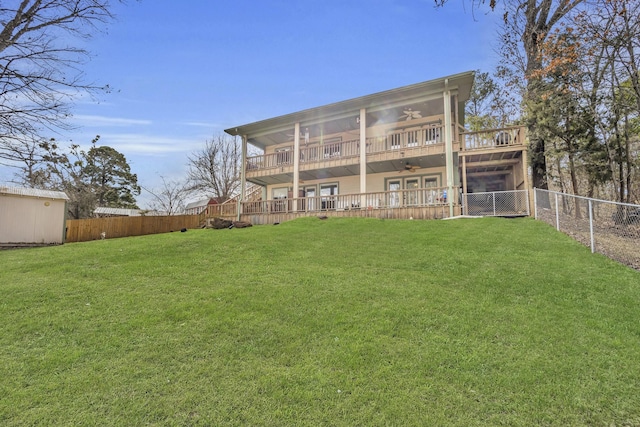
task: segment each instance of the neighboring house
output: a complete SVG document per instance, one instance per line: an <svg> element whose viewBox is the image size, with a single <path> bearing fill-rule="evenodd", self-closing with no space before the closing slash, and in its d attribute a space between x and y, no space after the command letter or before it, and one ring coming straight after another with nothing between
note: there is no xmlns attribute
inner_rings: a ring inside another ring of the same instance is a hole
<svg viewBox="0 0 640 427"><path fill-rule="evenodd" d="M8 187L0 186L0 246L32 246L62 244L65 239L65 224L66 203L69 199L65 193L56 191Z"/></svg>
<svg viewBox="0 0 640 427"><path fill-rule="evenodd" d="M467 133L464 128L465 103L469 98L474 78L472 71L441 78L226 129L227 134L242 137L243 153L242 190L246 181L262 187L261 201L250 201L242 194L238 217L258 224L315 214L386 217L393 218L440 218L463 214L463 193L528 189L525 130L522 126ZM263 151L262 155L247 157L248 143ZM513 205L514 213L523 210Z"/></svg>
<svg viewBox="0 0 640 427"><path fill-rule="evenodd" d="M204 211L210 206L217 205L218 203L214 198L210 198L208 199L204 199L193 202L186 205L185 210L185 215L195 215L199 214Z"/></svg>
<svg viewBox="0 0 640 427"><path fill-rule="evenodd" d="M164 212L148 210L132 209L121 208L102 207L96 207L94 211L94 216L99 218L112 217L126 217L149 216L163 216L168 215Z"/></svg>

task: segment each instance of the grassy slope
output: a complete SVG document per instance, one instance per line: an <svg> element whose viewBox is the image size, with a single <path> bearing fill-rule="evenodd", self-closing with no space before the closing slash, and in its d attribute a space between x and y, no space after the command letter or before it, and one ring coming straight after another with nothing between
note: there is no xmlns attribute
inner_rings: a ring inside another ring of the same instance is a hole
<svg viewBox="0 0 640 427"><path fill-rule="evenodd" d="M74 244L51 248L0 252L0 379L0 425L489 425L640 425L640 274L595 254L544 224L529 219L509 220L406 221L308 218L278 225L239 230L203 230Z"/></svg>

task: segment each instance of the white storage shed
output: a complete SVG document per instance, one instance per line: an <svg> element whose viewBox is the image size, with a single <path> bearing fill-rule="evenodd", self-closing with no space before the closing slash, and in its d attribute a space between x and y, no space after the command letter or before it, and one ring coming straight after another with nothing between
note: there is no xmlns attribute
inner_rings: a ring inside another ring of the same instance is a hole
<svg viewBox="0 0 640 427"><path fill-rule="evenodd" d="M66 216L66 205L68 197L65 193L56 191L0 186L0 246L14 246L47 245L62 244L65 238Z"/></svg>

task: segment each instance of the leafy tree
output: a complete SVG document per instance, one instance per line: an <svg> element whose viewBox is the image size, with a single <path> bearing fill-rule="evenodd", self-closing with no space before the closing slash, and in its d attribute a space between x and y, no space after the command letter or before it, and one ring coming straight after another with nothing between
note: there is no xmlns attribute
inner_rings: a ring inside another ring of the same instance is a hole
<svg viewBox="0 0 640 427"><path fill-rule="evenodd" d="M205 146L200 150L191 154L188 159L187 187L189 191L205 194L209 197L215 198L218 203L222 203L238 194L240 188L241 156L241 150L236 139L231 138L223 134L206 141Z"/></svg>
<svg viewBox="0 0 640 427"><path fill-rule="evenodd" d="M466 105L465 118L467 127L472 131L493 128L498 126L498 120L493 113L494 112L493 105L495 101L495 95L498 89L496 82L490 76L488 72L483 72L477 71L475 77L469 100Z"/></svg>
<svg viewBox="0 0 640 427"><path fill-rule="evenodd" d="M537 0L499 1L470 0L474 8L485 7L503 11L503 26L500 32L501 56L497 77L522 98L529 132L531 162L534 187L547 188L547 176L564 190L592 197L601 192L622 202L637 202L640 198L640 163L638 159L640 146L640 0ZM443 5L448 0L436 0L436 4Z"/></svg>
<svg viewBox="0 0 640 427"><path fill-rule="evenodd" d="M502 7L504 26L500 35L502 44L501 49L504 64L502 73L512 78L511 85L518 87L525 78L526 84L522 94L525 99L534 99L539 96L538 92L545 90L536 72L542 68L541 47L549 33L557 25L584 0L520 0L516 1L504 0L472 0L473 6L477 8L488 4L492 11ZM535 133L537 120L530 120L528 125L529 131L532 178L533 187L548 189L545 142L540 133ZM443 6L449 0L435 0L436 6Z"/></svg>
<svg viewBox="0 0 640 427"><path fill-rule="evenodd" d="M580 93L576 93L575 84L572 80L577 73L573 73L564 66L558 66L553 74L540 81L539 98L529 99L528 111L531 116L537 119L535 136L552 144L555 152L550 154L558 159L558 172L561 173L560 158L566 157L570 178L572 194L580 194L578 184L577 161L582 152L582 147L588 136L589 115L581 103ZM575 212L578 218L580 214L578 199L576 199ZM547 147L545 155L549 155L550 147Z"/></svg>
<svg viewBox="0 0 640 427"><path fill-rule="evenodd" d="M47 153L44 159L47 165L49 176L49 188L65 192L69 198L68 212L71 217L77 219L90 217L97 206L138 209L134 197L140 194L140 188L137 183L137 176L131 172L125 156L113 148L104 146L97 146L99 135L92 142L91 148L86 152L77 145L71 145L68 150L61 149L54 140L42 144L43 148Z"/></svg>
<svg viewBox="0 0 640 427"><path fill-rule="evenodd" d="M608 196L617 198L620 202L630 202L638 199L638 180L633 178L638 176L637 145L639 137L637 124L640 113L640 85L637 81L640 77L640 58L638 54L640 35L640 0L611 0L604 2L599 2L598 7L575 16L571 23L585 47L577 58L588 86L585 90L589 92L589 104L592 116L592 139L599 142L590 146L591 161L587 168L590 178L596 182L610 181L606 187ZM608 152L597 149L604 146ZM603 169L602 164L607 164L608 170Z"/></svg>
<svg viewBox="0 0 640 427"><path fill-rule="evenodd" d="M126 208L137 209L137 207L134 195L140 195L140 188L137 183L137 176L131 172L130 167L124 155L112 148L107 146L95 146L95 141L92 148L86 154L83 172L89 181L91 188L94 192L99 206Z"/></svg>
<svg viewBox="0 0 640 427"><path fill-rule="evenodd" d="M516 99L508 94L506 88L497 80L487 72L482 72L478 70L475 75L474 84L471 91L470 97L466 105L465 115L466 125L471 131L494 128L512 123L516 120L519 110L519 106Z"/></svg>
<svg viewBox="0 0 640 427"><path fill-rule="evenodd" d="M16 162L22 163L34 146L32 142L40 139L39 135L44 131L48 133L55 129L69 129L69 125L65 120L69 115L69 103L77 94L107 89L84 82L80 67L88 52L75 42L88 37L101 26L112 19L108 0L15 0L1 2L0 7L0 164L15 166Z"/></svg>

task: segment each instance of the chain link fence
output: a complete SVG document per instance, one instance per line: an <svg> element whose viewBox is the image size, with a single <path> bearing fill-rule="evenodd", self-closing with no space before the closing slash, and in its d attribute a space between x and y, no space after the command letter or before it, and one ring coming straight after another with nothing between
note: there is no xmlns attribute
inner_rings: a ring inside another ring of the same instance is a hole
<svg viewBox="0 0 640 427"><path fill-rule="evenodd" d="M465 214L473 216L530 216L529 198L529 194L527 190L519 190L517 191L506 191L492 192L470 193L464 194L463 199L463 204L465 208Z"/></svg>
<svg viewBox="0 0 640 427"><path fill-rule="evenodd" d="M545 190L534 189L534 204L535 218L544 221L580 242L591 247L591 251L600 253L640 271L640 205L626 204L587 198Z"/></svg>

